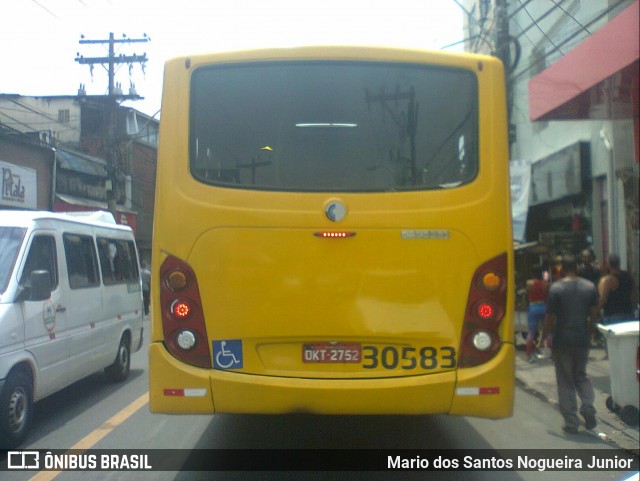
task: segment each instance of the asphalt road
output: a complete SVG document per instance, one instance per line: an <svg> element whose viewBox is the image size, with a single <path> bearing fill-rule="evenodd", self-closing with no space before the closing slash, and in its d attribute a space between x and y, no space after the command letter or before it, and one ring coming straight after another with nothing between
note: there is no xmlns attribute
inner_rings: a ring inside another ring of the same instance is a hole
<svg viewBox="0 0 640 481"><path fill-rule="evenodd" d="M20 449L90 450L99 449L203 449L286 449L318 449L312 453L319 456L336 454L325 449L372 450L386 458L386 451L431 449L448 450L461 456L475 449L552 449L570 457L581 449L614 449L607 443L586 433L571 436L561 432L561 416L554 407L522 390L517 390L514 417L497 421L471 418L442 416L323 416L301 415L276 416L204 415L162 415L149 413L147 399L148 374L146 348L132 356L131 376L124 384L109 384L102 373L98 373L38 403L28 442ZM325 471L251 472L102 472L0 471L0 480L64 481L77 480L172 480L176 481L222 479L238 480L253 479L333 480L340 479L436 479L573 480L579 477L582 481L627 479L631 473L623 471L583 471L579 472L553 471L431 471L329 472ZM8 462L5 456L0 461L0 468ZM628 457L627 453L615 451L622 457ZM241 455L252 456L244 450Z"/></svg>

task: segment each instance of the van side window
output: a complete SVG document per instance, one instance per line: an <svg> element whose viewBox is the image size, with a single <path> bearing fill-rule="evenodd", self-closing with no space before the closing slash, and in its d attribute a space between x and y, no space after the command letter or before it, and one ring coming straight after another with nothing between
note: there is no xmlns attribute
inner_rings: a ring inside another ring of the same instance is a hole
<svg viewBox="0 0 640 481"><path fill-rule="evenodd" d="M54 237L49 235L38 235L33 238L22 274L19 281L21 285L29 286L31 273L35 270L48 270L50 277L50 284L53 291L58 286L58 275L57 262L56 245Z"/></svg>
<svg viewBox="0 0 640 481"><path fill-rule="evenodd" d="M93 238L89 236L70 234L64 234L63 239L70 287L74 289L98 286L99 282L97 263Z"/></svg>
<svg viewBox="0 0 640 481"><path fill-rule="evenodd" d="M139 280L138 262L134 243L131 241L118 240L105 238L98 238L97 240L103 283L107 285L119 283L125 283Z"/></svg>

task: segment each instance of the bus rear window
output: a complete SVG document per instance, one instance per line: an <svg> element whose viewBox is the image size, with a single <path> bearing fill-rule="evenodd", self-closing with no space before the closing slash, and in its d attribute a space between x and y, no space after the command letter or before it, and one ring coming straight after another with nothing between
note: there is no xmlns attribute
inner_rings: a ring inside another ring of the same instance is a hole
<svg viewBox="0 0 640 481"><path fill-rule="evenodd" d="M310 192L378 192L450 188L465 184L474 179L478 171L478 112L477 85L474 73L461 69L388 63L358 62L284 62L243 65L203 67L195 71L192 77L191 101L190 168L193 176L204 183L233 188Z"/></svg>

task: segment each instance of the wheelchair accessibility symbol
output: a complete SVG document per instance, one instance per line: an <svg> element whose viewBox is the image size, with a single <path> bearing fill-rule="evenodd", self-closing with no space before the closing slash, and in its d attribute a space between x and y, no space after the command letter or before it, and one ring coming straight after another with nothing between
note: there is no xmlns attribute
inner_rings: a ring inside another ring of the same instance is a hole
<svg viewBox="0 0 640 481"><path fill-rule="evenodd" d="M217 341L213 340L214 368L223 370L230 369L240 369L243 367L242 344L242 340L225 340Z"/></svg>

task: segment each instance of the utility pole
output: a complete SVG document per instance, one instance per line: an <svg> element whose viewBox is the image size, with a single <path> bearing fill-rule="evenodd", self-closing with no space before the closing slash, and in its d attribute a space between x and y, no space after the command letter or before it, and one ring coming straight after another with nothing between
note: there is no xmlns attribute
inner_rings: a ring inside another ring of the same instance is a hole
<svg viewBox="0 0 640 481"><path fill-rule="evenodd" d="M81 64L87 64L92 66L96 64L108 65L108 72L109 88L108 93L109 97L114 98L118 95L115 90L115 64L131 64L138 63L145 64L148 60L145 52L141 55L115 55L115 44L147 43L151 39L144 34L142 38L137 39L129 38L123 35L123 39L115 39L112 31L108 39L102 40L86 40L83 38L78 42L81 44L108 44L109 49L109 53L107 57L100 57L86 58L78 53L75 61ZM118 97L126 97L121 95Z"/></svg>
<svg viewBox="0 0 640 481"><path fill-rule="evenodd" d="M116 138L116 111L119 100L135 100L141 97L131 91L128 95L123 95L121 89L116 89L115 75L116 65L137 63L142 64L143 68L148 59L145 52L141 55L125 55L121 54L116 56L115 49L116 44L146 43L151 39L145 34L139 39L128 38L124 34L122 39L115 39L112 31L107 40L86 40L82 37L79 44L108 44L108 57L92 57L86 58L78 53L75 61L81 64L88 64L92 70L94 64L100 64L106 67L108 74L107 117L107 132L106 151L109 180L111 184L107 189L108 210L116 217L117 213L117 172L118 166Z"/></svg>
<svg viewBox="0 0 640 481"><path fill-rule="evenodd" d="M509 33L509 22L507 0L495 0L495 10L494 12L496 24L496 33L495 54L503 63L505 71L505 86L507 98L508 131L509 143L509 148L515 140L515 127L511 122L511 116L513 99L511 74L515 66L519 59L518 53L515 59L511 59L511 49L512 39Z"/></svg>

